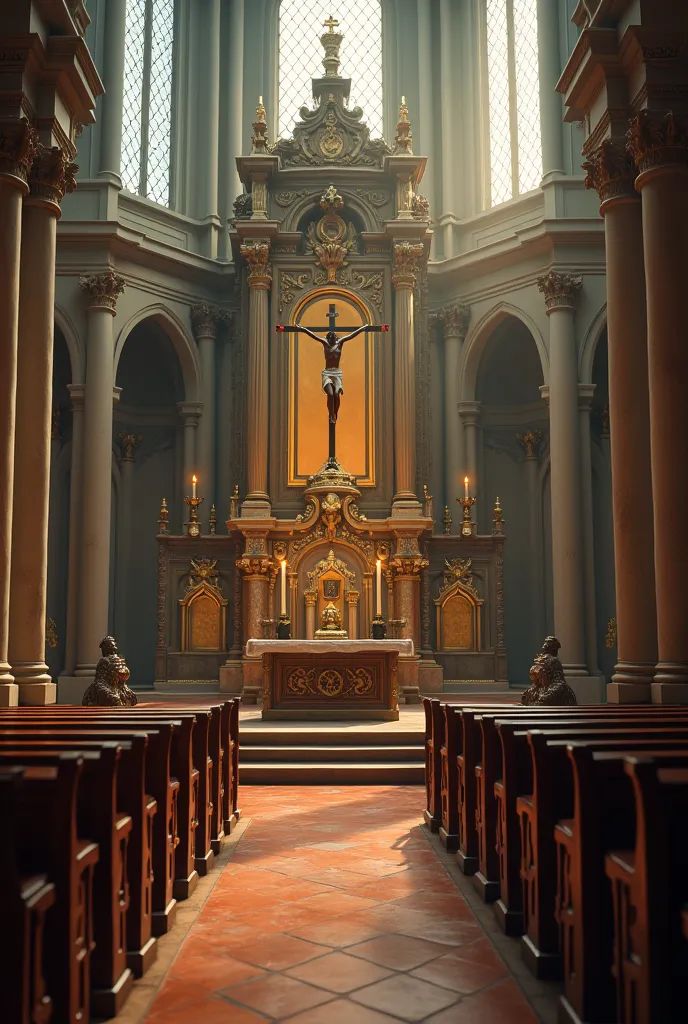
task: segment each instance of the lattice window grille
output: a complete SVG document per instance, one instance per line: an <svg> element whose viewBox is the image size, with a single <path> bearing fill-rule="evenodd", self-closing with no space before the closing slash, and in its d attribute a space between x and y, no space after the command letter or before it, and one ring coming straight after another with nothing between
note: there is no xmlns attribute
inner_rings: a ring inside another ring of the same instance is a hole
<svg viewBox="0 0 688 1024"><path fill-rule="evenodd" d="M493 207L539 186L542 175L542 157L539 91L537 23L537 0L486 0L485 19L485 45L487 62L490 202Z"/></svg>
<svg viewBox="0 0 688 1024"><path fill-rule="evenodd" d="M340 22L338 30L344 37L340 53L341 62L340 75L352 79L349 107L361 106L364 118L373 138L383 135L382 57L382 16L380 0L338 0L334 8L330 0L281 0L279 19L279 108L278 131L280 137L291 137L300 107L311 104L311 79L323 76L322 60L324 52L320 42L324 22L332 13Z"/></svg>
<svg viewBox="0 0 688 1024"><path fill-rule="evenodd" d="M142 195L162 205L169 205L170 197L172 92L174 28L174 0L127 0L125 50L124 92L121 176L123 185L128 191Z"/></svg>

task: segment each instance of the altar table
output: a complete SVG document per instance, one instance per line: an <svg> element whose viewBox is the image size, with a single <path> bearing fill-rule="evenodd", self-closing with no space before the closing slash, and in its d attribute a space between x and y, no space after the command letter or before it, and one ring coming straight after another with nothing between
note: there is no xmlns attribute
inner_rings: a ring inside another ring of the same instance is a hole
<svg viewBox="0 0 688 1024"><path fill-rule="evenodd" d="M246 647L246 656L262 656L264 689L263 719L371 719L398 720L398 656L412 657L414 653L413 640L297 640L248 640Z"/></svg>

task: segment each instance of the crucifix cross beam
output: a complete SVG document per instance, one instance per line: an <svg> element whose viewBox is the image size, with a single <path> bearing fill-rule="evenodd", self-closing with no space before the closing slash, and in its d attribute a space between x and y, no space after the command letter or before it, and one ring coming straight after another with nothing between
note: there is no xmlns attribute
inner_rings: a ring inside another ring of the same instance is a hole
<svg viewBox="0 0 688 1024"><path fill-rule="evenodd" d="M329 464L335 464L335 430L343 387L342 373L340 363L343 345L348 341L362 333L389 332L389 324L375 325L367 324L349 327L337 327L336 322L338 315L335 303L330 303L328 311L328 325L324 327L311 328L299 325L289 326L278 324L275 329L277 333L293 334L297 335L303 333L322 344L325 355L325 367L322 373L322 388L326 395L329 418ZM327 332L324 338L315 333L316 330ZM348 332L341 337L342 332Z"/></svg>

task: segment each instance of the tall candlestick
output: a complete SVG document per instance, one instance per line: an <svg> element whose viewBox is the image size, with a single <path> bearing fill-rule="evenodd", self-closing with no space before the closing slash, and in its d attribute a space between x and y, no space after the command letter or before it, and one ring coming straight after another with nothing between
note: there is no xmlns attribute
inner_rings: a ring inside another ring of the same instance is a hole
<svg viewBox="0 0 688 1024"><path fill-rule="evenodd" d="M381 569L381 561L379 558L376 563L376 616L379 618L382 614L382 592Z"/></svg>
<svg viewBox="0 0 688 1024"><path fill-rule="evenodd" d="M280 610L280 616L286 616L286 573L287 563L285 559L281 563L281 587Z"/></svg>
<svg viewBox="0 0 688 1024"><path fill-rule="evenodd" d="M469 496L469 480L468 476L465 476L464 480L465 492L465 498L467 499Z"/></svg>
<svg viewBox="0 0 688 1024"><path fill-rule="evenodd" d="M192 477L192 497L195 498L197 497L196 489L197 485L197 478L195 474Z"/></svg>

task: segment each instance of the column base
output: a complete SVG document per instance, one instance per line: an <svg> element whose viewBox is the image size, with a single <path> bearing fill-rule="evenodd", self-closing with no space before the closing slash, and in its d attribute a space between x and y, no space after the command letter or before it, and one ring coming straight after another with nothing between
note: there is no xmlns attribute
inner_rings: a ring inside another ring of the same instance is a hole
<svg viewBox="0 0 688 1024"><path fill-rule="evenodd" d="M637 682L616 682L614 677L612 677L612 682L607 685L607 699L608 703L628 704L639 704L650 703L652 699L650 682L645 683Z"/></svg>
<svg viewBox="0 0 688 1024"><path fill-rule="evenodd" d="M419 518L422 514L422 506L415 495L403 493L395 496L392 503L391 514L392 518Z"/></svg>
<svg viewBox="0 0 688 1024"><path fill-rule="evenodd" d="M243 666L240 660L229 660L219 668L219 678L220 692L240 696L243 686Z"/></svg>
<svg viewBox="0 0 688 1024"><path fill-rule="evenodd" d="M18 706L19 700L19 689L17 684L9 682L0 682L0 707L14 707Z"/></svg>
<svg viewBox="0 0 688 1024"><path fill-rule="evenodd" d="M16 662L11 667L11 671L17 684L21 686L32 684L46 685L54 683L48 671L48 666L43 662L34 663L26 662Z"/></svg>
<svg viewBox="0 0 688 1024"><path fill-rule="evenodd" d="M688 704L688 683L653 683L651 687L652 704Z"/></svg>
<svg viewBox="0 0 688 1024"><path fill-rule="evenodd" d="M244 500L241 507L241 518L270 518L271 514L271 509L270 500L268 495L251 495Z"/></svg>
<svg viewBox="0 0 688 1024"><path fill-rule="evenodd" d="M644 663L620 662L615 665L614 672L611 678L611 684L618 684L644 685L649 686L653 682L656 672L656 665L653 663Z"/></svg>
<svg viewBox="0 0 688 1024"><path fill-rule="evenodd" d="M572 672L569 667L564 666L564 673L566 681L574 692L579 704L597 704L606 702L605 683L604 677L597 675L580 674L575 667Z"/></svg>
<svg viewBox="0 0 688 1024"><path fill-rule="evenodd" d="M59 676L57 683L57 704L81 705L86 690L93 680L94 675L86 676Z"/></svg>
<svg viewBox="0 0 688 1024"><path fill-rule="evenodd" d="M653 686L657 684L667 684L672 685L681 684L688 685L688 664L683 663L663 662L658 662L652 680Z"/></svg>
<svg viewBox="0 0 688 1024"><path fill-rule="evenodd" d="M443 692L444 672L442 666L434 661L427 661L421 660L418 669L418 684L421 693L439 693Z"/></svg>
<svg viewBox="0 0 688 1024"><path fill-rule="evenodd" d="M19 688L19 703L22 705L35 706L44 706L56 703L57 691L56 683L51 682L21 682L18 684Z"/></svg>

